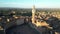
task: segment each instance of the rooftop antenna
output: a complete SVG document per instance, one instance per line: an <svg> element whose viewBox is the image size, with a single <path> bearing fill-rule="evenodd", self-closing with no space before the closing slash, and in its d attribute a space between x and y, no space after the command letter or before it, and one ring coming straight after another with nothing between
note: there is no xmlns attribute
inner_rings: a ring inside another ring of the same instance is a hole
<svg viewBox="0 0 60 34"><path fill-rule="evenodd" d="M37 0L33 0L33 7L31 7L35 9L35 1Z"/></svg>
<svg viewBox="0 0 60 34"><path fill-rule="evenodd" d="M33 5L35 5L35 1L37 0L33 0Z"/></svg>

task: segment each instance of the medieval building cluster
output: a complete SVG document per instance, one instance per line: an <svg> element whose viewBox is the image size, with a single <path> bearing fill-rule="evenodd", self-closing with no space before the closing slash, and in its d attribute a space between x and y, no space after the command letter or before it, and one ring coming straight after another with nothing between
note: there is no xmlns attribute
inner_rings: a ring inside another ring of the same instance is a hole
<svg viewBox="0 0 60 34"><path fill-rule="evenodd" d="M0 16L0 22L2 23L0 24L0 30L4 30L4 28L6 29L9 28L10 26L13 26L13 25L20 25L24 23L28 23L29 25L32 25L33 28L35 28L37 31L39 31L41 34L52 34L55 33L55 34L60 34L60 12L58 12L57 10L54 10L52 9L52 10L48 10L46 11L46 10L40 10L40 11L38 11L36 10L35 6L32 7L32 16L21 16L20 14L19 16L15 15L15 13L17 12L13 11L11 13L9 13L9 15L3 15L3 16ZM6 24L4 25L4 24ZM2 27L2 26L4 26ZM3 28L3 27L5 27Z"/></svg>
<svg viewBox="0 0 60 34"><path fill-rule="evenodd" d="M57 11L48 11L47 13L46 11L36 11L35 6L33 6L33 8L32 8L32 24L34 24L34 28L41 32L41 34L43 34L43 32L47 32L47 33L44 34L48 34L48 31L47 28L52 30L54 29L53 27L55 27L55 25L58 27L60 22L58 22L60 20L60 12ZM55 34L59 34L56 31L54 32ZM53 27L50 26L53 23ZM46 27L46 28L42 28L42 27ZM51 31L50 33L52 33ZM56 24L54 25L54 24ZM58 24L58 26L57 25ZM49 22L50 21L50 22ZM57 22L58 22L58 23ZM51 23L51 24L50 23ZM58 30L57 30L58 31Z"/></svg>

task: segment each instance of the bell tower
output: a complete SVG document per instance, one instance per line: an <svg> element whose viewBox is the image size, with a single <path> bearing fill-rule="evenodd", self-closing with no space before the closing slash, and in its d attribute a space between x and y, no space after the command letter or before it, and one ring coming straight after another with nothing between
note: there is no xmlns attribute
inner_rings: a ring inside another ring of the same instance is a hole
<svg viewBox="0 0 60 34"><path fill-rule="evenodd" d="M32 10L32 23L35 23L35 13L36 9L35 11L35 5L33 5Z"/></svg>

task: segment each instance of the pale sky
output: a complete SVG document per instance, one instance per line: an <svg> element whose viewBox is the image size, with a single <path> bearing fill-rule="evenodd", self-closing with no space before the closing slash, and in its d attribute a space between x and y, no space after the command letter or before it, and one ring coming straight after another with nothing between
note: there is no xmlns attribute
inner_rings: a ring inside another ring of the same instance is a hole
<svg viewBox="0 0 60 34"><path fill-rule="evenodd" d="M23 8L31 8L34 4L36 7L37 8L60 8L60 0L0 0L0 7L10 7Z"/></svg>

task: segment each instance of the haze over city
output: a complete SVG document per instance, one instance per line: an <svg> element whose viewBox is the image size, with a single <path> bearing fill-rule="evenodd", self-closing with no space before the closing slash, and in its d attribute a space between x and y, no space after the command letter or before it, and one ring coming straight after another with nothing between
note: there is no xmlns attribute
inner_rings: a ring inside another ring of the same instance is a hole
<svg viewBox="0 0 60 34"><path fill-rule="evenodd" d="M0 0L0 34L60 34L60 0Z"/></svg>
<svg viewBox="0 0 60 34"><path fill-rule="evenodd" d="M20 8L31 8L34 4L36 7L37 8L60 8L60 0L0 0L0 7L7 7Z"/></svg>

